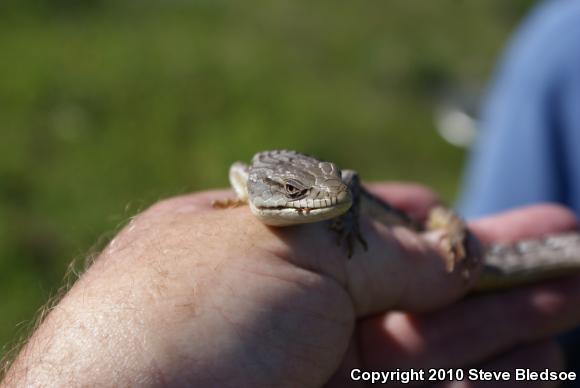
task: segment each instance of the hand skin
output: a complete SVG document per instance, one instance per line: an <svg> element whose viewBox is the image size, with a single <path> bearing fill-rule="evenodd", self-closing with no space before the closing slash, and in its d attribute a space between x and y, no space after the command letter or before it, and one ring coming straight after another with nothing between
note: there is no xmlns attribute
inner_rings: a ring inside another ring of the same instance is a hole
<svg viewBox="0 0 580 388"><path fill-rule="evenodd" d="M135 218L121 231L39 327L11 366L3 382L5 386L182 386L213 387L338 387L361 386L349 379L351 368L388 371L398 368L469 367L511 371L516 367L563 370L563 359L551 337L580 323L580 276L495 294L461 299L471 285L458 272L446 274L444 262L434 244L422 236L400 228L387 228L362 218L362 229L370 249L365 253L359 249L350 261L325 223L271 229L257 221L246 206L222 211L210 208L211 199L230 197L232 193L214 190L161 201ZM553 204L520 209L473 223L471 228L484 242L509 241L572 229L577 223L570 212ZM421 218L436 201L434 195L420 186L400 184L377 184L372 187L375 193ZM478 386L477 381L441 384L441 386Z"/></svg>

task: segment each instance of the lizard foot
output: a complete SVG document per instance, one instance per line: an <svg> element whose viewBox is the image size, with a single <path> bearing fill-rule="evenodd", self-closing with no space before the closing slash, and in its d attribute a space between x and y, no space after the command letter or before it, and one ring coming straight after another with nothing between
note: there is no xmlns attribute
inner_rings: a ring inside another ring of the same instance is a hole
<svg viewBox="0 0 580 388"><path fill-rule="evenodd" d="M242 200L238 198L234 199L228 198L227 199L219 200L215 200L211 202L212 207L216 209L220 209L233 208L245 205L247 202Z"/></svg>
<svg viewBox="0 0 580 388"><path fill-rule="evenodd" d="M464 276L468 278L473 267L475 267L480 258L477 249L473 250L475 243L475 238L471 233L462 219L454 212L450 209L438 206L432 209L425 225L426 231L431 231L438 232L439 243L445 257L446 263L446 268L448 272L453 272L456 266L461 263Z"/></svg>
<svg viewBox="0 0 580 388"><path fill-rule="evenodd" d="M368 248L368 245L366 241L362 236L359 225L354 216L351 212L348 212L343 215L333 219L330 228L338 234L338 239L337 243L340 247L346 240L348 258L350 259L354 251L356 241L358 241L366 252Z"/></svg>
<svg viewBox="0 0 580 388"><path fill-rule="evenodd" d="M369 248L366 241L362 236L359 225L359 221L361 189L360 179L357 173L352 170L343 170L341 176L343 181L349 188L352 198L352 204L348 211L334 219L331 225L331 229L338 233L338 246L342 245L343 241L346 241L349 260L354 252L355 243L358 240L365 251Z"/></svg>

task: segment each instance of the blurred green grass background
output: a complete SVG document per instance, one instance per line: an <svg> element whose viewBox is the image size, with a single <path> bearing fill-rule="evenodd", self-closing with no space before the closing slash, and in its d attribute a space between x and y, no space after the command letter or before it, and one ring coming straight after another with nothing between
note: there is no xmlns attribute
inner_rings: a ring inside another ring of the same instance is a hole
<svg viewBox="0 0 580 388"><path fill-rule="evenodd" d="M37 309L58 289L68 265L74 258L83 259L98 240L106 240L135 213L160 198L189 191L227 185L227 169L232 160L249 158L255 151L272 148L291 148L314 154L358 170L367 179L411 180L431 185L449 202L457 192L465 152L445 143L434 131L433 110L438 94L448 86L472 82L484 84L507 37L531 2L527 1L440 0L436 1L401 0L360 2L291 2L202 0L196 1L113 1L33 0L0 2L0 341L5 352L11 341L25 332Z"/></svg>

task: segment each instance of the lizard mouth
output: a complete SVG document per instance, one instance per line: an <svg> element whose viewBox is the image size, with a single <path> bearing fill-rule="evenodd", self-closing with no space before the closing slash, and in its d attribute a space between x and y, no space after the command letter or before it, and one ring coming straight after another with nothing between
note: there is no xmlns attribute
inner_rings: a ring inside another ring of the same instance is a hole
<svg viewBox="0 0 580 388"><path fill-rule="evenodd" d="M349 191L342 191L334 197L321 199L305 199L289 201L287 204L281 206L267 207L266 206L258 207L250 203L251 210L264 224L275 226L283 226L322 221L334 218L346 212L352 206L352 198Z"/></svg>

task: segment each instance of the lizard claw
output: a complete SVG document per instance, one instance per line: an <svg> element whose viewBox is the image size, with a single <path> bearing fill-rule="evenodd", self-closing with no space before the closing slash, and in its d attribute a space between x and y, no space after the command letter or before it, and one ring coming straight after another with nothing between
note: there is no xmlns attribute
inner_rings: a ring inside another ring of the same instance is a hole
<svg viewBox="0 0 580 388"><path fill-rule="evenodd" d="M462 271L465 277L469 277L470 270L475 267L479 258L477 254L472 250L475 238L471 233L462 219L456 213L449 209L441 207L435 207L430 213L425 227L427 231L435 231L439 233L439 245L443 252L446 263L446 268L448 272L453 272L455 268L458 264L462 264Z"/></svg>
<svg viewBox="0 0 580 388"><path fill-rule="evenodd" d="M358 222L353 219L355 218L349 211L343 215L334 219L330 226L331 230L335 231L338 235L337 245L341 246L346 240L348 258L350 259L354 252L356 240L362 245L364 251L368 251L368 244L360 232Z"/></svg>
<svg viewBox="0 0 580 388"><path fill-rule="evenodd" d="M364 251L368 251L368 244L360 232L357 232L357 238L359 242L362 246L364 250Z"/></svg>

